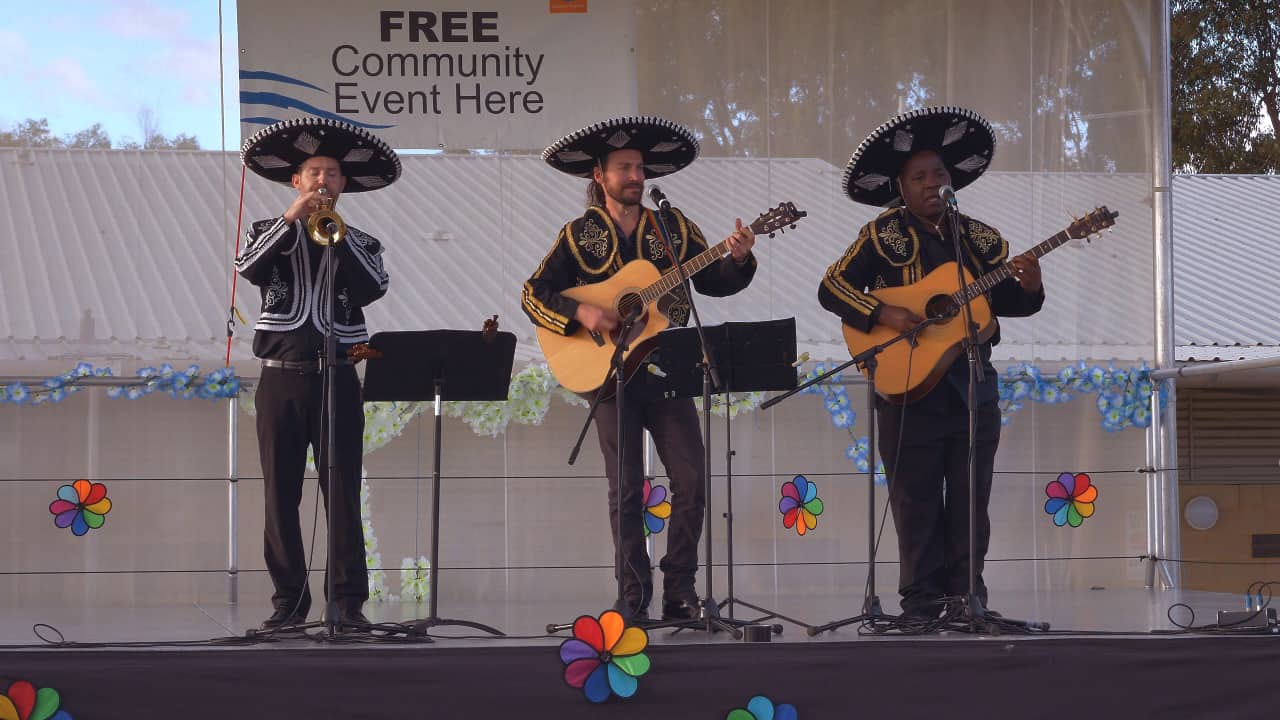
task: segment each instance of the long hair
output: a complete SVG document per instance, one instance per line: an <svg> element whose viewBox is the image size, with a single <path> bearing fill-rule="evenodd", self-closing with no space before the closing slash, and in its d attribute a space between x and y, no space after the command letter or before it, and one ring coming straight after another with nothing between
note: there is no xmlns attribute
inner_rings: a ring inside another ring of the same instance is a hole
<svg viewBox="0 0 1280 720"><path fill-rule="evenodd" d="M605 197L605 193L601 185L593 178L589 180L586 192L586 203L588 208L593 207L604 207L606 203Z"/></svg>

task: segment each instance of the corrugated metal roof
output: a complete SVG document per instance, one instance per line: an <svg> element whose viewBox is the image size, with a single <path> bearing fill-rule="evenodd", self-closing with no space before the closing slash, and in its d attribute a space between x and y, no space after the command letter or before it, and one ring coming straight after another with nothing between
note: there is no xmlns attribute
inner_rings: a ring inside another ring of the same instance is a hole
<svg viewBox="0 0 1280 720"><path fill-rule="evenodd" d="M201 152L1 149L0 188L3 305L0 309L0 361L104 357L145 360L191 358L209 362L222 355L240 171L235 153ZM338 209L354 224L385 240L392 291L367 311L373 329L474 328L493 313L520 338L519 359L541 357L518 304L519 286L544 255L564 221L582 211L583 181L555 173L534 156L451 156L410 155L401 181L383 191L344 197ZM1036 318L1006 322L999 358L1111 358L1127 361L1151 357L1151 212L1146 176L991 174L959 195L964 210L999 227L1020 251L1063 228L1074 214L1104 203L1122 214L1114 234L1088 250L1074 242L1044 260L1049 302ZM839 169L818 159L704 159L659 184L716 241L727 233L736 214L748 219L786 199L810 214L796 230L758 244L762 270L751 287L737 296L702 303L704 322L796 316L800 344L815 357L846 357L837 322L816 304L816 288L823 272L876 210L849 202L839 191ZM276 215L288 205L293 191L248 175L244 221ZM237 304L252 324L258 302L255 289L241 282ZM233 358L248 359L251 331L237 328Z"/></svg>
<svg viewBox="0 0 1280 720"><path fill-rule="evenodd" d="M1280 208L1280 177L1249 175L1189 175L1174 177L1173 211L1175 318L1175 338L1180 346L1179 357L1232 359L1280 354L1280 317L1270 300L1280 284L1280 273L1276 261L1280 247L1280 232L1274 218L1276 208Z"/></svg>

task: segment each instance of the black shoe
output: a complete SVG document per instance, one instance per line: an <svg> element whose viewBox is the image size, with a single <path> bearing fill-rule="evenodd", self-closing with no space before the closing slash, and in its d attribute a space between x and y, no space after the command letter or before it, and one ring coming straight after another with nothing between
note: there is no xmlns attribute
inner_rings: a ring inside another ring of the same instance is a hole
<svg viewBox="0 0 1280 720"><path fill-rule="evenodd" d="M699 618L701 613L701 600L692 590L664 593L662 616L663 620L691 620Z"/></svg>
<svg viewBox="0 0 1280 720"><path fill-rule="evenodd" d="M261 623L260 629L266 631L273 631L285 627L303 624L306 620L306 610L295 611L292 605L283 606L277 607L272 615Z"/></svg>
<svg viewBox="0 0 1280 720"><path fill-rule="evenodd" d="M627 623L641 623L650 621L647 603L641 604L641 601L634 598L623 598L616 601L612 608L619 613Z"/></svg>
<svg viewBox="0 0 1280 720"><path fill-rule="evenodd" d="M343 632L368 632L370 628L371 623L361 610L362 603L344 603L339 606L340 613L339 622L339 630Z"/></svg>

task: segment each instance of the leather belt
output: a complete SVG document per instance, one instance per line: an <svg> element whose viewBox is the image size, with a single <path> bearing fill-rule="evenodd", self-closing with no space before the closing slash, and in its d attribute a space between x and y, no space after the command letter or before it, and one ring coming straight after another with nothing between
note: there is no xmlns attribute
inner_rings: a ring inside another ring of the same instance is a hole
<svg viewBox="0 0 1280 720"><path fill-rule="evenodd" d="M306 373L319 373L321 370L321 364L320 360L306 360L300 361L268 359L262 359L262 366L265 368L271 368L282 369L288 371ZM353 364L349 358L341 357L335 361L335 366L349 366Z"/></svg>

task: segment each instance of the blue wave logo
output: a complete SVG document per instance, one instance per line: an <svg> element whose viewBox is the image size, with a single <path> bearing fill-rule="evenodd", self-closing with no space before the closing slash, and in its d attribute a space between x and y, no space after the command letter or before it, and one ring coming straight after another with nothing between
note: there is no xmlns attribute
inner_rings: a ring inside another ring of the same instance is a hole
<svg viewBox="0 0 1280 720"><path fill-rule="evenodd" d="M386 129L396 125L384 125L361 122L323 109L301 99L278 91L265 90L259 91L241 90L240 97L241 106L256 105L302 112L317 117L339 121L367 129ZM252 80L295 86L299 88L314 90L326 95L327 91L311 83L285 75L267 71L253 70L241 70L239 76L241 81ZM241 117L241 123L260 125L270 125L286 119L264 115L253 115Z"/></svg>

